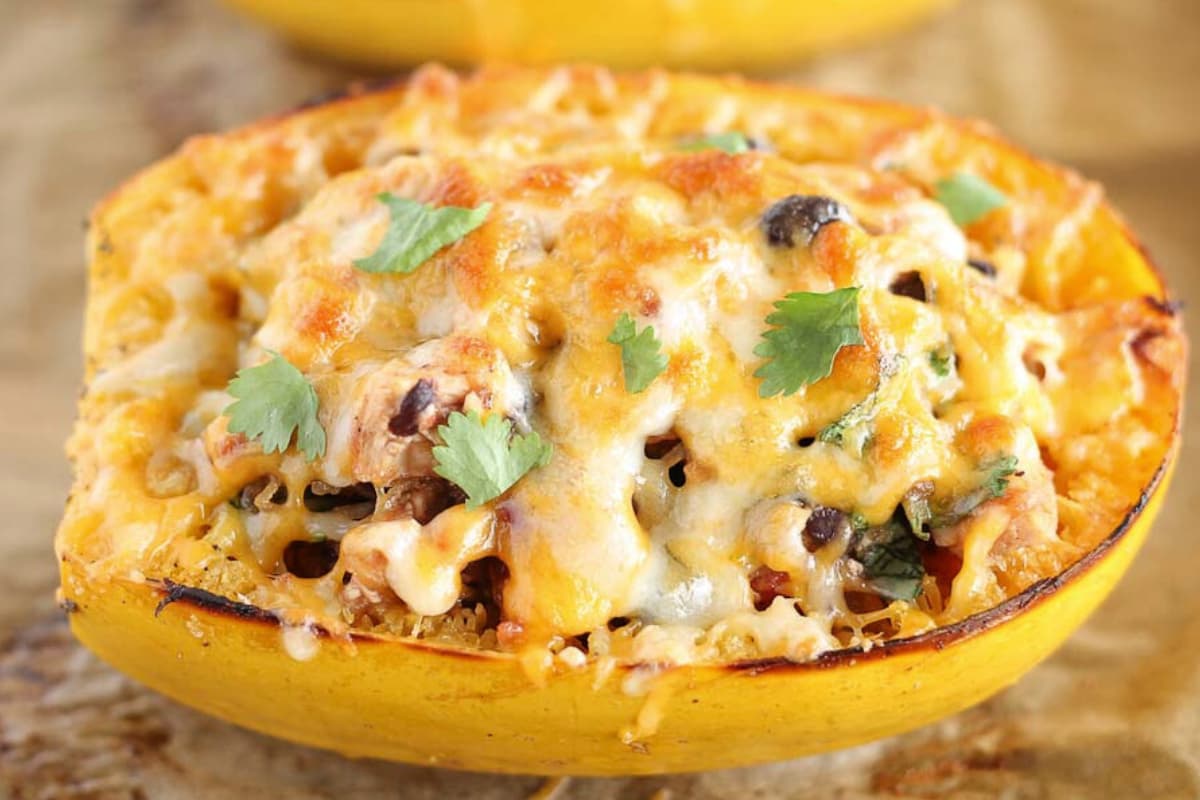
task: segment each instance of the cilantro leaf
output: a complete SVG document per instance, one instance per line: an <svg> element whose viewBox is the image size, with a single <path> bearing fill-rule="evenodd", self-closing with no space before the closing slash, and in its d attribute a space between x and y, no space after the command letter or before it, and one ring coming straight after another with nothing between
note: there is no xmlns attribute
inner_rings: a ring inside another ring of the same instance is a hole
<svg viewBox="0 0 1200 800"><path fill-rule="evenodd" d="M828 443L838 445L842 444L848 423L847 417L858 407L857 403L847 414L822 429L818 434L818 440L824 443Z"/></svg>
<svg viewBox="0 0 1200 800"><path fill-rule="evenodd" d="M501 495L533 468L545 466L551 457L552 447L535 432L524 435L513 435L512 422L497 414L491 414L483 421L477 412L453 412L445 425L439 426L438 432L444 443L433 448L436 474L454 483L467 494L466 508L475 508Z"/></svg>
<svg viewBox="0 0 1200 800"><path fill-rule="evenodd" d="M299 370L278 353L273 353L273 359L260 365L239 370L226 389L237 400L224 409L223 414L228 417L228 431L242 433L252 439L259 439L265 453L287 450L295 431L297 446L310 461L325 454L326 435L318 419L318 397L312 386Z"/></svg>
<svg viewBox="0 0 1200 800"><path fill-rule="evenodd" d="M879 375L877 384L865 398L852 406L839 418L822 429L818 434L818 438L821 442L843 446L846 431L871 420L881 394L888 380L898 372L904 359L899 355L881 357L879 364ZM873 436L868 436L861 446L864 451Z"/></svg>
<svg viewBox="0 0 1200 800"><path fill-rule="evenodd" d="M925 571L917 539L899 524L890 523L866 530L853 546L852 554L863 566L868 585L881 596L895 600L914 600L921 592Z"/></svg>
<svg viewBox="0 0 1200 800"><path fill-rule="evenodd" d="M759 390L760 397L769 397L780 393L791 396L803 386L826 377L831 373L835 357L843 346L863 344L859 323L858 300L859 287L849 287L826 293L796 292L775 303L776 311L766 317L766 324L776 327L761 334L764 340L755 348L754 354L768 360L753 374L763 380Z"/></svg>
<svg viewBox="0 0 1200 800"><path fill-rule="evenodd" d="M723 133L708 134L689 140L680 145L680 149L691 152L695 152L710 149L717 149L729 154L740 154L753 149L750 140L743 134L739 132L721 132Z"/></svg>
<svg viewBox="0 0 1200 800"><path fill-rule="evenodd" d="M983 466L982 469L988 473L982 488L990 495L990 499L998 498L1006 492L1010 477L1017 472L1018 458L1013 455L1005 455Z"/></svg>
<svg viewBox="0 0 1200 800"><path fill-rule="evenodd" d="M822 429L818 434L818 439L822 442L842 446L846 431L850 428L865 421L869 418L874 407L877 394L877 390L853 406L839 418Z"/></svg>
<svg viewBox="0 0 1200 800"><path fill-rule="evenodd" d="M956 363L956 357L951 345L947 344L939 348L929 352L929 360L930 366L935 375L942 378L948 377L954 368Z"/></svg>
<svg viewBox="0 0 1200 800"><path fill-rule="evenodd" d="M935 199L946 208L955 224L961 227L976 222L992 211L1006 205L1008 201L1006 196L985 179L968 173L959 172L952 176L938 181L935 185Z"/></svg>
<svg viewBox="0 0 1200 800"><path fill-rule="evenodd" d="M1012 455L1005 455L981 466L980 471L984 473L984 478L976 488L954 500L950 505L935 516L931 523L933 527L946 527L956 523L987 501L1001 497L1007 491L1009 480L1017 471L1018 459Z"/></svg>
<svg viewBox="0 0 1200 800"><path fill-rule="evenodd" d="M417 201L385 193L378 195L378 199L388 207L391 219L387 230L377 249L371 256L354 261L355 268L372 273L410 273L444 247L458 241L483 224L492 207L490 203L484 203L473 209L453 206L433 207Z"/></svg>
<svg viewBox="0 0 1200 800"><path fill-rule="evenodd" d="M644 391L655 378L664 371L668 363L668 357L661 352L661 342L655 338L653 326L647 326L637 333L634 319L627 313L623 313L607 338L608 342L620 346L624 376L625 388L629 393L636 394Z"/></svg>

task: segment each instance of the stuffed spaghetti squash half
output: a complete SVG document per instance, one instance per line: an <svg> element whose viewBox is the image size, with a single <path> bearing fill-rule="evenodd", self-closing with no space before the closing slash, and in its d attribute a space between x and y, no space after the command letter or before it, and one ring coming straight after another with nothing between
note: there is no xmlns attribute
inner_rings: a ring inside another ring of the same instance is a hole
<svg viewBox="0 0 1200 800"><path fill-rule="evenodd" d="M659 772L749 763L828 749L904 730L963 708L1008 684L1057 646L1101 600L1132 559L1163 491L1177 444L1186 342L1166 288L1095 185L1015 150L982 126L911 108L725 79L655 72L617 76L599 68L489 68L467 78L430 66L402 84L348 96L228 134L198 137L103 201L90 220L85 392L70 447L77 478L57 540L64 603L78 638L121 670L179 700L251 728L342 752L475 769L548 773Z"/></svg>

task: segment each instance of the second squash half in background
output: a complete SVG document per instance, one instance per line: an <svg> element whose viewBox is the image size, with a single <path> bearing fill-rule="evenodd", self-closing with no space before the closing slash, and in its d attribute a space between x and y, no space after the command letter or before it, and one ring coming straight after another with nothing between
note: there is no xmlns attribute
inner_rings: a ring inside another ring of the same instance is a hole
<svg viewBox="0 0 1200 800"><path fill-rule="evenodd" d="M748 0L731 4L728 0L611 0L601 3L566 0L340 0L225 0L230 5L273 26L296 44L350 63L385 68L403 67L431 59L459 64L491 60L537 63L592 61L618 67L655 66L756 70L784 66L817 52L891 31L953 4L954 0Z"/></svg>

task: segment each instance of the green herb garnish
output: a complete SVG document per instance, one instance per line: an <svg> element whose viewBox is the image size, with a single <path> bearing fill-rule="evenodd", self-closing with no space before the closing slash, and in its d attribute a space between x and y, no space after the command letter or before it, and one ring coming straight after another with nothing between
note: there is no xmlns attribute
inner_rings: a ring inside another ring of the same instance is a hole
<svg viewBox="0 0 1200 800"><path fill-rule="evenodd" d="M450 415L445 425L439 426L438 433L445 444L433 447L436 474L452 482L465 492L467 508L475 508L501 495L532 469L547 465L552 453L552 446L535 432L514 436L512 422L497 414L491 414L483 421L475 410L464 414L456 411Z"/></svg>
<svg viewBox="0 0 1200 800"><path fill-rule="evenodd" d="M935 185L935 199L945 207L955 224L961 227L976 222L992 211L1006 205L1008 201L1006 196L985 179L968 173L959 172L948 178L938 181Z"/></svg>
<svg viewBox="0 0 1200 800"><path fill-rule="evenodd" d="M749 139L743 134L739 132L721 132L723 133L708 134L686 141L680 145L680 149L691 152L713 149L717 149L730 154L738 154L746 152L752 149L752 145Z"/></svg>
<svg viewBox="0 0 1200 800"><path fill-rule="evenodd" d="M778 394L791 395L804 386L825 378L831 373L835 357L843 346L863 344L858 313L858 287L849 287L826 293L796 292L775 303L776 311L766 317L766 323L774 327L762 334L764 340L753 352L766 360L753 375L763 380L758 390L761 397L768 397Z"/></svg>
<svg viewBox="0 0 1200 800"><path fill-rule="evenodd" d="M984 479L976 488L954 500L948 507L939 511L934 517L931 523L933 527L946 527L956 523L987 501L1001 497L1007 491L1009 480L1017 471L1018 459L1012 455L1005 455L979 467Z"/></svg>
<svg viewBox="0 0 1200 800"><path fill-rule="evenodd" d="M887 381L897 373L904 360L903 356L895 355L881 358L879 364L878 382L865 398L852 406L839 418L821 430L818 435L819 441L842 446L846 432L856 426L870 420L877 404L879 396ZM866 450L866 441L861 449Z"/></svg>
<svg viewBox="0 0 1200 800"><path fill-rule="evenodd" d="M1013 455L1004 455L981 468L988 474L982 486L988 494L990 499L998 498L1006 492L1009 482L1009 478L1017 472L1018 458Z"/></svg>
<svg viewBox="0 0 1200 800"><path fill-rule="evenodd" d="M852 556L863 565L868 585L881 596L894 600L914 600L921 592L925 571L917 539L900 524L891 521L885 525L871 528L865 531L853 546Z"/></svg>
<svg viewBox="0 0 1200 800"><path fill-rule="evenodd" d="M818 435L818 439L822 442L838 445L842 445L847 430L869 419L874 407L877 394L877 389L863 400L857 403L838 419L821 430Z"/></svg>
<svg viewBox="0 0 1200 800"><path fill-rule="evenodd" d="M310 461L325 454L326 435L318 419L318 397L312 386L300 371L278 353L273 353L273 359L260 365L239 370L226 389L237 400L224 409L223 414L228 417L228 430L233 433L241 433L252 439L259 439L265 453L286 450L295 432L297 446Z"/></svg>
<svg viewBox="0 0 1200 800"><path fill-rule="evenodd" d="M655 338L653 326L647 326L638 333L633 318L627 313L623 313L607 338L608 342L620 346L625 387L629 393L636 394L644 391L655 378L664 371L668 363L668 357L661 352L661 342Z"/></svg>
<svg viewBox="0 0 1200 800"><path fill-rule="evenodd" d="M929 352L929 360L930 366L935 375L941 378L948 377L954 369L956 362L956 356L951 346L947 344L937 349Z"/></svg>
<svg viewBox="0 0 1200 800"><path fill-rule="evenodd" d="M435 207L413 200L383 193L377 199L388 207L390 214L390 223L376 251L369 257L356 260L353 265L360 270L372 273L410 273L444 247L458 241L483 224L492 207L489 202L472 209L453 206Z"/></svg>

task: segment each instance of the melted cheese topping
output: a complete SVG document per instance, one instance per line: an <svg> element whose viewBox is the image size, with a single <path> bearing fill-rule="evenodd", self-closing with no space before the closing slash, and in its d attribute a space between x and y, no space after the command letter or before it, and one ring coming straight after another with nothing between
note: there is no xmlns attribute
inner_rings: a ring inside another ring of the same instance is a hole
<svg viewBox="0 0 1200 800"><path fill-rule="evenodd" d="M1118 524L1163 458L1178 414L1183 337L1155 279L1093 188L1067 173L1023 158L986 134L934 114L724 80L660 74L614 77L601 70L491 70L468 80L427 68L407 86L320 108L231 135L201 138L112 197L94 216L87 344L89 387L72 447L79 478L59 540L60 552L104 575L169 577L306 621L289 629L289 650L310 657L309 625L429 637L490 648L550 647L565 669L591 655L663 663L774 656L803 660L830 649L919 632L986 609L1076 560ZM833 508L882 526L917 489L943 508L979 490L987 462L1014 455L1019 470L1000 497L986 497L921 545L927 576L918 600L887 602L870 589L850 527L811 550L804 531L815 508ZM760 398L756 349L773 303L792 291L822 292L858 285L863 344L840 351L831 376L789 397ZM553 459L483 508L467 512L456 489L432 474L436 424L462 408L503 415L553 443ZM314 383L329 447L321 460L271 453L226 430L224 385L238 368L260 363L268 350L281 353ZM360 273L352 263L374 251L388 223L381 191L440 205L494 205L485 225L407 275ZM797 194L835 198L853 218L823 226L809 245L771 246L761 216L780 198ZM671 362L645 393L625 392L618 349L605 340L621 313L655 329ZM1010 205L962 231L930 197L933 182L960 169L984 175L1010 196ZM746 154L680 150L681 139L718 130L741 130L761 145ZM421 381L433 394L413 433L393 434L389 421ZM300 544L337 541L336 558L314 567ZM955 369L941 375L930 356L954 352ZM971 268L968 257L994 264L995 277ZM924 299L894 289L917 278ZM841 442L818 434L840 420Z"/></svg>

